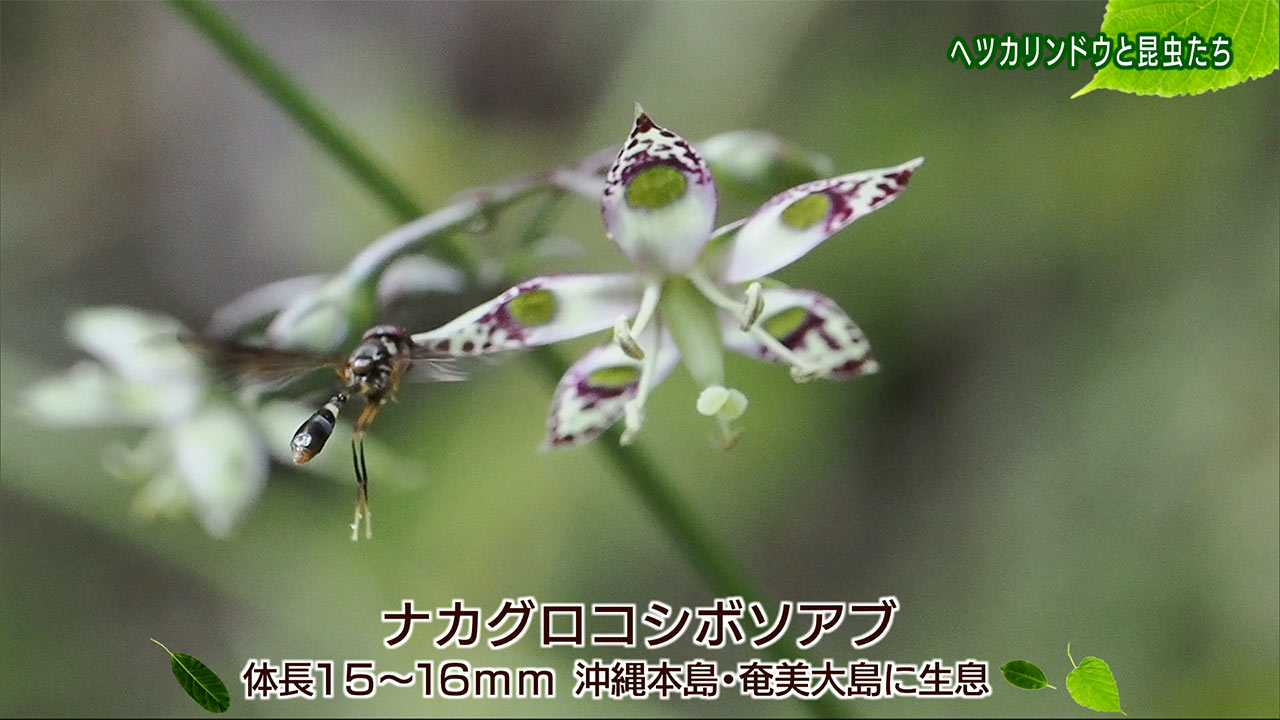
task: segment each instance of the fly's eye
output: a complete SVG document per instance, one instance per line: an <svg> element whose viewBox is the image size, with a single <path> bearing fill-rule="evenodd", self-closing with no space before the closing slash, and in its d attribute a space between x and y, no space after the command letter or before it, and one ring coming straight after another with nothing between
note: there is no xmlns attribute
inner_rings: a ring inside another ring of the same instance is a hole
<svg viewBox="0 0 1280 720"><path fill-rule="evenodd" d="M365 357L359 357L352 360L351 365L353 371L359 373L368 369L372 364L372 359Z"/></svg>

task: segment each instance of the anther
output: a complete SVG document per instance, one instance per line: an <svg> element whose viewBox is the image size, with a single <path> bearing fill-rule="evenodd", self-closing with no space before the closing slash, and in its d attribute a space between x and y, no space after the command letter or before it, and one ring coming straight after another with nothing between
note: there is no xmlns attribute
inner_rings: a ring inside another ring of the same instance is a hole
<svg viewBox="0 0 1280 720"><path fill-rule="evenodd" d="M640 347L632 333L626 316L620 316L616 322L614 328L614 340L628 357L638 360L643 360L645 356L644 350Z"/></svg>
<svg viewBox="0 0 1280 720"><path fill-rule="evenodd" d="M748 331L758 321L764 309L764 303L762 297L762 286L760 282L754 281L746 289L745 294L746 298L743 310L742 331Z"/></svg>

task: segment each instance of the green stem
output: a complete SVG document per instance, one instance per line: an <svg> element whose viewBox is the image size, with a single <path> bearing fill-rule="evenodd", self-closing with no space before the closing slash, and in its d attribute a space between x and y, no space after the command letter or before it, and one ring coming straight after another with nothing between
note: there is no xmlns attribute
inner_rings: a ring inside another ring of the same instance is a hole
<svg viewBox="0 0 1280 720"><path fill-rule="evenodd" d="M555 218L559 213L562 206L562 201L568 192L559 188L546 197L542 205L538 208L533 220L521 235L518 242L518 248L527 249L546 235Z"/></svg>
<svg viewBox="0 0 1280 720"><path fill-rule="evenodd" d="M154 638L150 638L151 641L156 644L163 648L170 656L176 659L176 656L162 643Z"/></svg>
<svg viewBox="0 0 1280 720"><path fill-rule="evenodd" d="M401 221L408 222L425 215L425 209L412 201L406 192L366 154L340 126L218 9L205 0L169 0L180 12L209 38L267 97L278 104L307 133L371 190ZM690 507L663 478L649 455L635 446L623 447L618 442L618 430L611 431L595 442L608 456L713 592L720 597L742 596L747 602L762 600L733 554L708 531ZM543 347L529 353L547 381L553 386L557 384L568 362L553 348ZM826 694L804 703L819 717L847 716L849 710ZM455 245L437 254L466 268L470 261ZM798 653L784 653L782 643L773 643L764 650L775 660L797 657ZM436 241L446 240L446 236L438 235Z"/></svg>
<svg viewBox="0 0 1280 720"><path fill-rule="evenodd" d="M636 446L620 445L620 430L616 427L592 442L606 453L644 503L660 521L668 534L697 572L717 595L723 597L740 596L749 601L762 599L762 595L752 586L733 555L702 526L695 514L662 477L649 455ZM565 366L563 359L549 347L542 347L528 354L546 377L559 380Z"/></svg>
<svg viewBox="0 0 1280 720"><path fill-rule="evenodd" d="M348 278L357 282L370 282L377 279L390 263L409 249L431 240L438 241L448 236L449 232L463 227L484 213L497 211L518 202L531 194L548 191L548 186L534 178L519 178L485 190L481 193L453 203L441 209L405 223L382 236L357 254L344 272Z"/></svg>
<svg viewBox="0 0 1280 720"><path fill-rule="evenodd" d="M344 128L214 4L205 0L170 0L171 5L180 12L234 65L341 165L369 190L404 223L426 214L425 209L413 200L400 183L367 152L361 148L352 135ZM435 248L437 256L461 268L470 275L474 275L475 263L458 243L446 237Z"/></svg>

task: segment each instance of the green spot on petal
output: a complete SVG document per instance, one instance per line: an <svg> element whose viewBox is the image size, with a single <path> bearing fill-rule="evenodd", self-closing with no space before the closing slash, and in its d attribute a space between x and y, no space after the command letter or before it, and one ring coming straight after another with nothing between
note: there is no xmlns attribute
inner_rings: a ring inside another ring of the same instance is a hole
<svg viewBox="0 0 1280 720"><path fill-rule="evenodd" d="M526 327L539 326L550 322L555 315L557 308L557 301L555 295L548 289L538 289L521 294L509 302L508 308L513 318Z"/></svg>
<svg viewBox="0 0 1280 720"><path fill-rule="evenodd" d="M781 212L781 217L784 223L797 229L805 229L825 218L830 210L831 202L827 195L823 193L816 193L804 197L794 202Z"/></svg>
<svg viewBox="0 0 1280 720"><path fill-rule="evenodd" d="M808 317L808 310L801 306L796 306L775 314L764 320L762 324L766 332L777 339L784 339L796 331Z"/></svg>
<svg viewBox="0 0 1280 720"><path fill-rule="evenodd" d="M658 165L642 170L633 177L627 186L626 195L628 204L633 207L654 210L660 209L679 199L686 191L687 181L683 173L672 167L664 165Z"/></svg>
<svg viewBox="0 0 1280 720"><path fill-rule="evenodd" d="M625 387L637 381L640 374L639 369L631 366L616 366L597 369L588 376L588 383L595 387L616 388Z"/></svg>

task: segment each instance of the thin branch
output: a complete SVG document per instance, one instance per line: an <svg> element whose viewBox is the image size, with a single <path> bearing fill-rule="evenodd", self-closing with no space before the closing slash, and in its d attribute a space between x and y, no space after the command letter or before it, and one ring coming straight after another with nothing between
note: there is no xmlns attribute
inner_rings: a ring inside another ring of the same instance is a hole
<svg viewBox="0 0 1280 720"><path fill-rule="evenodd" d="M400 183L367 152L362 149L355 138L226 16L221 9L204 0L170 0L171 5L185 16L234 65L341 165L376 196L403 223L425 215L425 209L413 200ZM451 237L439 238L435 251L437 256L456 265L473 277L477 269L473 260Z"/></svg>

